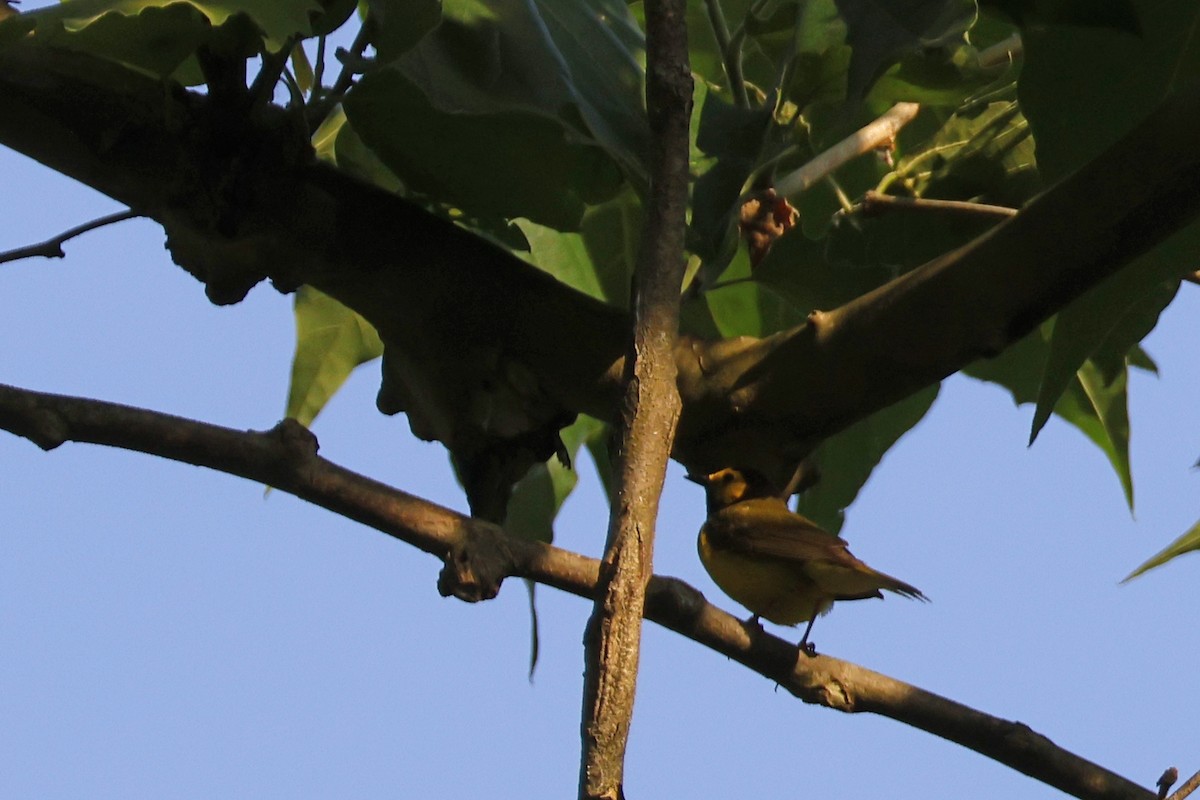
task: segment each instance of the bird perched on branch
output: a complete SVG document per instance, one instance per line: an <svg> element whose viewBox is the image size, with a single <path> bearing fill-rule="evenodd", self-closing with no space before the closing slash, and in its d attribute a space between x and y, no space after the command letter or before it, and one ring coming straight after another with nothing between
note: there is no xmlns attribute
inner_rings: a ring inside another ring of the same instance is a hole
<svg viewBox="0 0 1200 800"><path fill-rule="evenodd" d="M791 510L784 499L771 493L768 484L753 473L726 468L704 476L688 475L688 479L706 487L708 516L698 535L699 556L709 574L725 593L752 612L751 623L756 623L760 617L778 624L792 626L808 621L800 646L811 653L808 639L815 617L828 612L834 601L881 598L881 589L923 601L928 599L914 586L877 571L851 555L845 541Z"/></svg>

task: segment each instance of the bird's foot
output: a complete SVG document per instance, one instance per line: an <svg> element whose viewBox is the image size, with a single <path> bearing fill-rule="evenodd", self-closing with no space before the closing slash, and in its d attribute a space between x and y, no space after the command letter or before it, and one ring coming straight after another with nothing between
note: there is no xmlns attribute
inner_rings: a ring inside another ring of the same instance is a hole
<svg viewBox="0 0 1200 800"><path fill-rule="evenodd" d="M752 616L742 622L742 625L752 637L756 635L764 632L764 628L760 620L760 616L757 614L753 614Z"/></svg>

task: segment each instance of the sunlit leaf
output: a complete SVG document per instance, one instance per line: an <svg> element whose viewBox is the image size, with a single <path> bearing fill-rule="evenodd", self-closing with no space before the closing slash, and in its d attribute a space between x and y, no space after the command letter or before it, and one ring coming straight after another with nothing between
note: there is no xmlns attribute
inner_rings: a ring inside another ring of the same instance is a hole
<svg viewBox="0 0 1200 800"><path fill-rule="evenodd" d="M56 44L79 49L168 75L206 38L211 29L224 25L240 14L260 33L267 49L278 52L294 35L311 36L313 16L322 12L322 4L311 0L70 0L28 13L37 23L36 36L46 36ZM173 61L169 69L162 66Z"/></svg>
<svg viewBox="0 0 1200 800"><path fill-rule="evenodd" d="M1200 550L1200 521L1165 548L1138 567L1122 580L1122 584L1139 576L1152 569L1162 565L1186 553Z"/></svg>
<svg viewBox="0 0 1200 800"><path fill-rule="evenodd" d="M720 282L707 290L702 297L708 308L719 335L723 338L739 336L763 336L798 325L804 321L805 313L793 306L785 297L770 286L751 279L748 253L741 247Z"/></svg>
<svg viewBox="0 0 1200 800"><path fill-rule="evenodd" d="M520 538L549 542L553 541L553 523L563 503L577 485L578 477L576 470L562 463L555 456L542 463L535 464L514 487L509 502L504 527L509 534ZM581 447L607 436L607 426L598 420L581 414L574 423L560 432L563 444L573 463Z"/></svg>
<svg viewBox="0 0 1200 800"><path fill-rule="evenodd" d="M579 232L563 232L526 220L515 221L531 248L528 253L518 253L537 266L573 288L618 307L627 307L641 224L639 200L632 192L626 192L605 203L587 208L582 219Z"/></svg>
<svg viewBox="0 0 1200 800"><path fill-rule="evenodd" d="M381 355L384 347L373 327L360 316L337 301L310 287L303 286L295 294L295 312L297 328L297 344L293 362L286 415L308 426L342 385L354 368Z"/></svg>
<svg viewBox="0 0 1200 800"><path fill-rule="evenodd" d="M1127 370L1122 359L1117 370L1105 370L1089 359L1079 368L1076 379L1062 395L1055 407L1055 413L1081 430L1101 449L1109 460L1121 483L1128 506L1132 509L1134 500L1132 477L1129 456L1129 423L1127 405Z"/></svg>

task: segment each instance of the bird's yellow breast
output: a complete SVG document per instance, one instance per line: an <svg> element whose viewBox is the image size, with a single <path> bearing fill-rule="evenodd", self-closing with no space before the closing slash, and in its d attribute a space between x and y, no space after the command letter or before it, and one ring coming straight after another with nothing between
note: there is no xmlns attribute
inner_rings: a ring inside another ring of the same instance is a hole
<svg viewBox="0 0 1200 800"><path fill-rule="evenodd" d="M778 559L761 558L714 547L702 526L698 539L698 548L700 559L716 584L734 600L762 618L781 625L797 625L829 610L833 599L822 592L797 566Z"/></svg>

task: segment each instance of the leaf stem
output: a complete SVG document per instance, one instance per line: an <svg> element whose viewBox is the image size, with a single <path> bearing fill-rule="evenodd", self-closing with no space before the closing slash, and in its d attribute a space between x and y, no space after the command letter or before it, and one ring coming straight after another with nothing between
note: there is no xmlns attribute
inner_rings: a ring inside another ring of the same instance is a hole
<svg viewBox="0 0 1200 800"><path fill-rule="evenodd" d="M726 74L735 103L740 107L749 108L749 99L742 70L741 57L741 46L745 36L744 27L740 27L735 35L731 37L719 0L705 0L705 6L713 34L721 54Z"/></svg>

